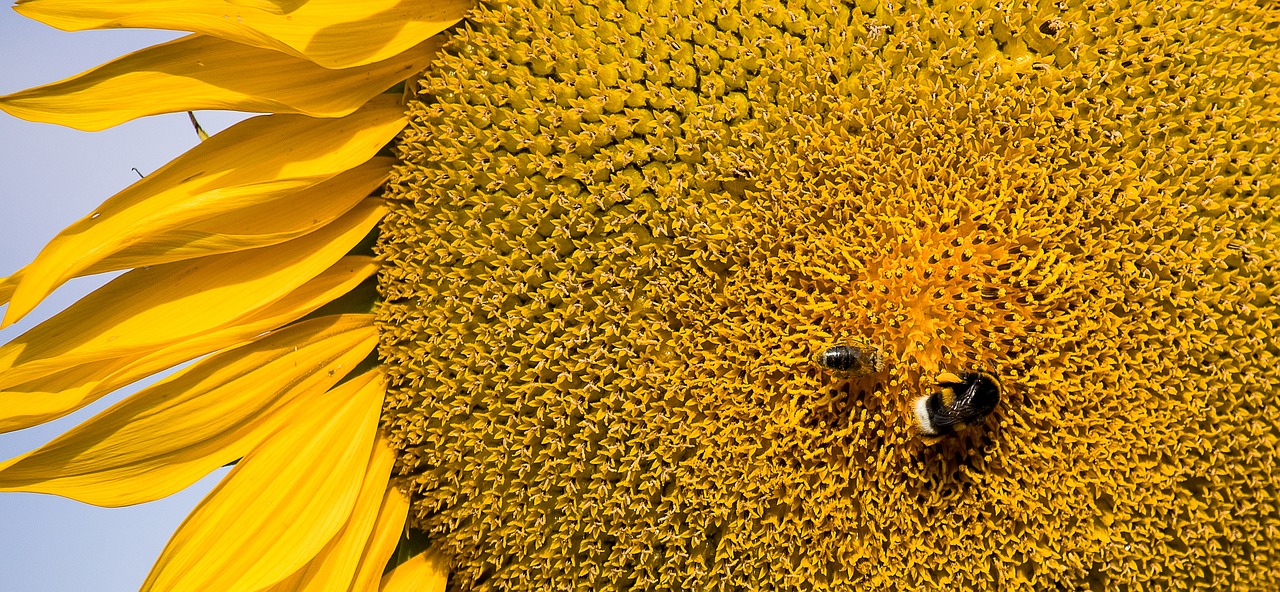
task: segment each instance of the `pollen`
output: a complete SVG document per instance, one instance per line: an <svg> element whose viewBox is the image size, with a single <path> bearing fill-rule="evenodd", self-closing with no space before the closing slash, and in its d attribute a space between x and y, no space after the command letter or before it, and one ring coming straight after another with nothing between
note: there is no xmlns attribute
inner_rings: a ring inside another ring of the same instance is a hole
<svg viewBox="0 0 1280 592"><path fill-rule="evenodd" d="M1268 588L1280 582L1280 502L1274 465L1280 434L1274 415L1279 292L1280 11L1267 2L952 2L689 0L561 2L482 2L418 85L380 239L382 358L392 380L384 415L413 495L410 523L449 559L457 590L1025 589ZM981 424L928 447L915 432L912 400L935 390L939 373L990 372L1004 385L1000 406ZM886 359L885 371L852 379L814 365L813 352L848 339L877 344Z"/></svg>

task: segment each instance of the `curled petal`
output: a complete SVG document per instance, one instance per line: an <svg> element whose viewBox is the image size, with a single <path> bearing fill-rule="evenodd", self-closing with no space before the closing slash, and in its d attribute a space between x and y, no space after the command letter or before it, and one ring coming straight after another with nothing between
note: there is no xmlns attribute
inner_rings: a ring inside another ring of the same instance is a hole
<svg viewBox="0 0 1280 592"><path fill-rule="evenodd" d="M376 263L369 257L352 256L344 258L316 277L277 301L229 324L186 339L181 339L140 355L124 353L77 365L0 390L0 432L12 431L55 419L86 405L117 388L164 369L202 355L252 341L264 333L300 318L346 294L376 271Z"/></svg>
<svg viewBox="0 0 1280 592"><path fill-rule="evenodd" d="M78 364L154 351L229 326L279 300L324 271L351 250L381 218L384 208L373 199L324 229L281 245L131 271L93 292L59 314L0 347L0 389L59 372Z"/></svg>
<svg viewBox="0 0 1280 592"><path fill-rule="evenodd" d="M251 344L214 355L161 382L131 396L34 451L0 465L0 490L56 494L100 506L123 506L156 500L185 488L218 467L237 460L280 427L281 409L288 409L297 399L325 392L360 362L375 347L377 337L369 314L315 318L287 327Z"/></svg>
<svg viewBox="0 0 1280 592"><path fill-rule="evenodd" d="M327 69L295 56L202 35L193 35L135 52L66 80L0 97L0 110L29 121L53 123L87 131L102 130L139 117L192 110L233 110L247 112L292 113L329 118L346 116L377 95L429 65L441 40L428 40L389 59L363 66L340 70Z"/></svg>
<svg viewBox="0 0 1280 592"><path fill-rule="evenodd" d="M0 432L29 427L69 413L128 383L187 360L244 343L320 308L353 289L376 269L374 261L363 256L344 256L380 219L382 207L371 200L328 227L282 245L137 270L123 275L0 349L0 412ZM334 259L340 260L326 268L322 267Z"/></svg>
<svg viewBox="0 0 1280 592"><path fill-rule="evenodd" d="M326 226L352 209L386 180L394 160L387 157L376 158L319 184L279 198L217 214L162 233L150 233L120 251L77 273L81 276L160 264L269 246L292 240ZM7 302L25 273L20 271L0 280L0 302Z"/></svg>
<svg viewBox="0 0 1280 592"><path fill-rule="evenodd" d="M6 327L31 310L43 298L62 283L135 244L150 242L194 223L279 199L320 183L369 160L402 129L406 117L395 97L380 97L356 113L339 119L315 119L298 115L265 116L248 119L210 138L169 164L112 197L90 215L69 226L52 240L23 271L21 281L14 291L4 320Z"/></svg>
<svg viewBox="0 0 1280 592"><path fill-rule="evenodd" d="M233 2L209 0L184 2L178 7L170 0L20 0L14 10L28 17L63 30L119 28L152 28L197 32L240 43L287 53L307 59L327 68L349 68L388 59L424 41L459 21L472 6L474 0L238 0Z"/></svg>
<svg viewBox="0 0 1280 592"><path fill-rule="evenodd" d="M246 456L188 517L169 542L143 586L142 591L256 591L284 580L317 556L349 520L361 491L373 449L385 386L383 378L373 370L309 401L288 418L287 425Z"/></svg>
<svg viewBox="0 0 1280 592"><path fill-rule="evenodd" d="M396 498L404 499L403 495L387 485L395 459L395 452L385 440L380 439L376 445L354 509L348 522L320 553L297 572L264 592L319 592L333 590L359 590L354 581L360 566L368 561L377 561L380 553L379 574L385 565L403 526L408 500L401 505ZM379 549L378 544L382 534L379 530L389 518L394 523L398 513L398 523L390 547ZM405 512L399 512L401 506Z"/></svg>
<svg viewBox="0 0 1280 592"><path fill-rule="evenodd" d="M404 532L409 506L409 498L393 484L388 484L377 519L366 547L360 556L360 560L350 590L355 592L376 590L386 567Z"/></svg>

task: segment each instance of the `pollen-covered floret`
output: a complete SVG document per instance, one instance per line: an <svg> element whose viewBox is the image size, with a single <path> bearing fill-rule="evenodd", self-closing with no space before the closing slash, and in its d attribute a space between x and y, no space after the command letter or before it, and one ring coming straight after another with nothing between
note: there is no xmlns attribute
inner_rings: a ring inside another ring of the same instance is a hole
<svg viewBox="0 0 1280 592"><path fill-rule="evenodd" d="M1280 131L1280 10L1265 2L1012 2L760 1L547 2L485 2L423 80L381 240L383 357L394 380L386 415L414 493L412 524L452 559L451 585L459 590L1086 589L1269 589L1280 584L1280 507L1274 463L1280 431L1274 418L1280 288L1277 141ZM940 372L991 371L1004 385L1000 405L983 425L928 447L917 437L913 404ZM880 345L889 363L884 372L852 381L813 365L812 351L848 337Z"/></svg>

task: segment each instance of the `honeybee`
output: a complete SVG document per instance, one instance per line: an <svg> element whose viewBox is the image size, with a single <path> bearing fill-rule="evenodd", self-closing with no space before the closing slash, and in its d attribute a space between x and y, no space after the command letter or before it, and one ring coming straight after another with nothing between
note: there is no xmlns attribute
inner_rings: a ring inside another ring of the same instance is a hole
<svg viewBox="0 0 1280 592"><path fill-rule="evenodd" d="M828 369L841 376L848 378L858 378L882 371L885 366L885 357L879 347L862 341L852 341L845 344L832 346L821 351L814 358L815 363Z"/></svg>
<svg viewBox="0 0 1280 592"><path fill-rule="evenodd" d="M944 372L939 375L936 383L940 390L917 398L913 405L918 430L926 437L933 438L947 435L979 423L996 408L1004 388L995 375L983 371L955 373Z"/></svg>

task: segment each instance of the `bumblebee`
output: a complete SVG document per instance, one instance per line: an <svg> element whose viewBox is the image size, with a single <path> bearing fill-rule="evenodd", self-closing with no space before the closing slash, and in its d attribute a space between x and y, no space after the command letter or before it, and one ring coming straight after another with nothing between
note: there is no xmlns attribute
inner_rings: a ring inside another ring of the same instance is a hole
<svg viewBox="0 0 1280 592"><path fill-rule="evenodd" d="M832 346L818 353L814 359L815 363L832 371L838 375L848 378L858 378L882 371L885 366L885 357L879 347L860 341L856 341L845 344Z"/></svg>
<svg viewBox="0 0 1280 592"><path fill-rule="evenodd" d="M916 399L913 406L918 429L925 437L940 437L979 423L996 408L1004 388L992 373L979 371L975 372L963 372L958 375L948 372L941 373L936 380L940 390Z"/></svg>

